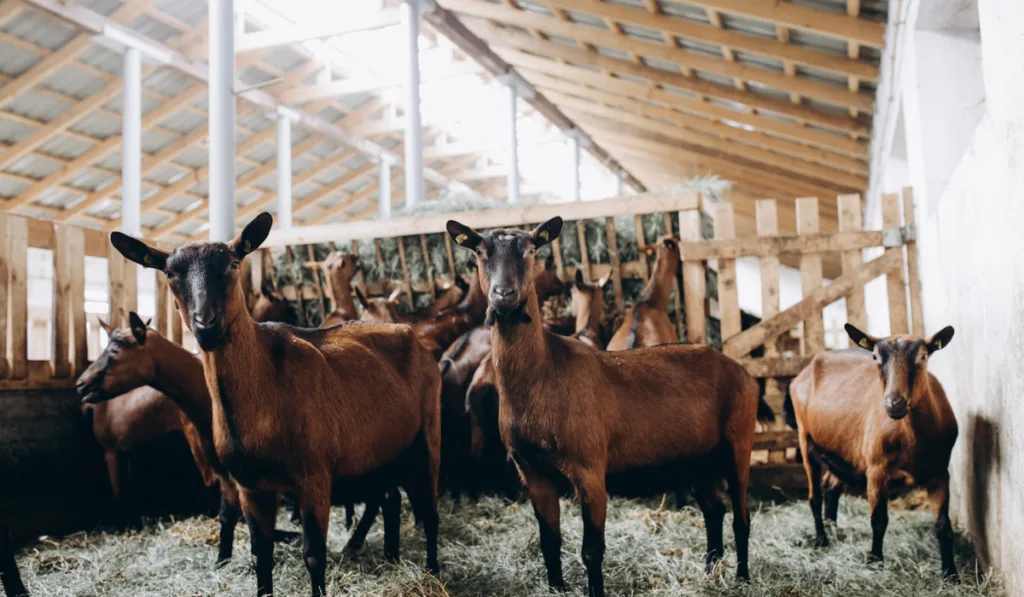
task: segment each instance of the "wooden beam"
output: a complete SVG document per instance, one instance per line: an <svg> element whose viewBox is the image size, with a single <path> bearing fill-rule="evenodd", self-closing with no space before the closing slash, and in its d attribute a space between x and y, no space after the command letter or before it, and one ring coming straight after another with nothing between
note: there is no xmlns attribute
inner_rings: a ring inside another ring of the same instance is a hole
<svg viewBox="0 0 1024 597"><path fill-rule="evenodd" d="M387 8L374 13L345 19L339 22L328 19L321 22L305 25L285 26L242 35L236 42L236 53L243 53L301 43L306 41L329 38L399 25L400 20L398 8Z"/></svg>
<svg viewBox="0 0 1024 597"><path fill-rule="evenodd" d="M404 81L391 76L375 76L363 78L354 78L323 84L300 86L280 92L278 97L282 103L293 104L299 104L320 99L337 98L343 96L384 90L388 88L400 87L404 85ZM443 71L427 73L421 80L421 84L460 76L474 74L484 74L484 69L478 64L471 61L462 61L454 64Z"/></svg>
<svg viewBox="0 0 1024 597"><path fill-rule="evenodd" d="M748 52L779 60L788 61L866 80L878 80L878 68L870 64L750 35L729 31L683 19L675 18L617 4L592 0L550 0L551 5L579 12L585 12L616 23L622 23L656 30L666 34L721 46L724 50ZM557 22L543 15L498 5L480 0L444 0L443 5L456 12L480 18L493 19L520 27L531 28L579 39L575 34L582 29L587 35L599 31L592 27L563 21Z"/></svg>
<svg viewBox="0 0 1024 597"><path fill-rule="evenodd" d="M815 98L821 101L867 113L873 111L874 99L870 94L854 92L825 83L819 83L811 80L788 77L783 73L713 58L665 45L622 36L611 36L589 26L564 23L545 19L560 28L571 28L572 32L564 32L574 38L612 49L667 61L693 69L728 77L758 83L767 87ZM492 27L484 23L469 23L470 28L477 28L492 46L501 46L524 50L528 50L538 44L564 47L544 41L540 41L525 35ZM736 91L742 95L752 95L745 91Z"/></svg>

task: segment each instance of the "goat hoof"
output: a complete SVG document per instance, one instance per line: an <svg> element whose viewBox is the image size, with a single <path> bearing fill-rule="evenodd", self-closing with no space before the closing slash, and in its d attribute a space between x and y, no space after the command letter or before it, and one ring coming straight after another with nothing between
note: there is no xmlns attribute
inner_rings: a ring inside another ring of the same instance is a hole
<svg viewBox="0 0 1024 597"><path fill-rule="evenodd" d="M823 548L828 547L829 543L829 539L828 539L827 535L818 535L814 542L814 548Z"/></svg>
<svg viewBox="0 0 1024 597"><path fill-rule="evenodd" d="M214 565L214 569L217 570L224 568L231 560L231 556L223 556L218 558Z"/></svg>
<svg viewBox="0 0 1024 597"><path fill-rule="evenodd" d="M955 584L960 584L960 578L958 573L956 569L952 569L950 570L943 570L943 580L950 583Z"/></svg>
<svg viewBox="0 0 1024 597"><path fill-rule="evenodd" d="M880 554L873 553L869 553L867 561L869 565L881 565L884 561L884 557Z"/></svg>

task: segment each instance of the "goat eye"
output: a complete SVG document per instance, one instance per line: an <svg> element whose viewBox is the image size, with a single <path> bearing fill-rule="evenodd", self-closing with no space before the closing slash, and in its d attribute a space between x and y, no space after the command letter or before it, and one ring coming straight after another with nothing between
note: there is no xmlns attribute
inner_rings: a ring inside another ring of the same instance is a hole
<svg viewBox="0 0 1024 597"><path fill-rule="evenodd" d="M235 270L239 268L240 262L236 260L235 260L230 263L230 269Z"/></svg>
<svg viewBox="0 0 1024 597"><path fill-rule="evenodd" d="M876 361L876 363L879 359L877 354L872 354L873 361Z"/></svg>

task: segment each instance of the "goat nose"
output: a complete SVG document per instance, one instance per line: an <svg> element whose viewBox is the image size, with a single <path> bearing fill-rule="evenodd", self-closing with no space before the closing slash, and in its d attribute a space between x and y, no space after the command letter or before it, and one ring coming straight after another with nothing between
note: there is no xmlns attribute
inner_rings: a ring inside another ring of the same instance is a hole
<svg viewBox="0 0 1024 597"><path fill-rule="evenodd" d="M196 310L192 316L194 322L200 326L205 327L209 327L215 324L217 320L217 315L212 309Z"/></svg>
<svg viewBox="0 0 1024 597"><path fill-rule="evenodd" d="M511 296L515 290L509 285L499 285L493 287L494 293L500 296L505 297Z"/></svg>

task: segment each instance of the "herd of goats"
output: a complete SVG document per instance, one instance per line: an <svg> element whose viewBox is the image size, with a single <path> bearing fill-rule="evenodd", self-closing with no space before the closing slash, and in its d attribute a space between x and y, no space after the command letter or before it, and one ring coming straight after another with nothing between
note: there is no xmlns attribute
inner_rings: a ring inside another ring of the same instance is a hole
<svg viewBox="0 0 1024 597"><path fill-rule="evenodd" d="M267 239L273 218L265 212L250 222L233 242L192 242L169 253L115 231L110 242L127 259L165 274L181 315L200 347L199 359L130 313L127 329L107 329L110 343L76 383L105 454L115 496L121 493L126 467L120 454L143 436L183 430L206 484L221 488L219 565L231 557L234 529L243 513L249 526L259 596L271 595L275 522L282 497L294 500L313 597L325 594L326 541L331 505L345 505L348 525L353 524L353 503L366 504L346 549L359 550L379 511L383 512L385 560L398 559L402 488L426 536L426 569L437 574L438 492L515 495L523 489L533 504L549 586L563 588L559 498L573 494L580 503L584 527L581 552L591 596L603 596L604 532L608 493L632 496L691 492L706 521L708 573L723 556L724 485L732 502L737 578L749 581L747 492L756 422L774 418L754 379L740 364L708 346L681 344L668 315L669 293L680 266L680 242L669 236L640 251L656 255L654 274L614 334L602 333L603 283L588 284L578 270L574 282L565 286L550 263L537 258L537 250L558 238L563 221L556 217L532 230L500 229L480 233L453 220L446 227L454 243L473 254L475 274L452 285L427 312L409 316L397 312L395 297L368 299L350 283L360 268L358 256L333 253L323 265L334 290L335 309L318 329L301 328L276 321L283 303L266 290L254 305L247 299L241 262ZM881 561L889 492L905 485L924 486L934 513L944 579L957 580L948 507L948 459L958 433L955 418L940 384L926 369L929 357L952 340L951 326L926 339L902 336L879 339L846 325L855 349L819 353L790 385L785 418L798 431L818 545L828 544L823 518L835 522L843 486L866 487L873 533L871 557ZM574 322L543 315L542 302L569 287ZM9 551L0 567L8 596L26 594Z"/></svg>

